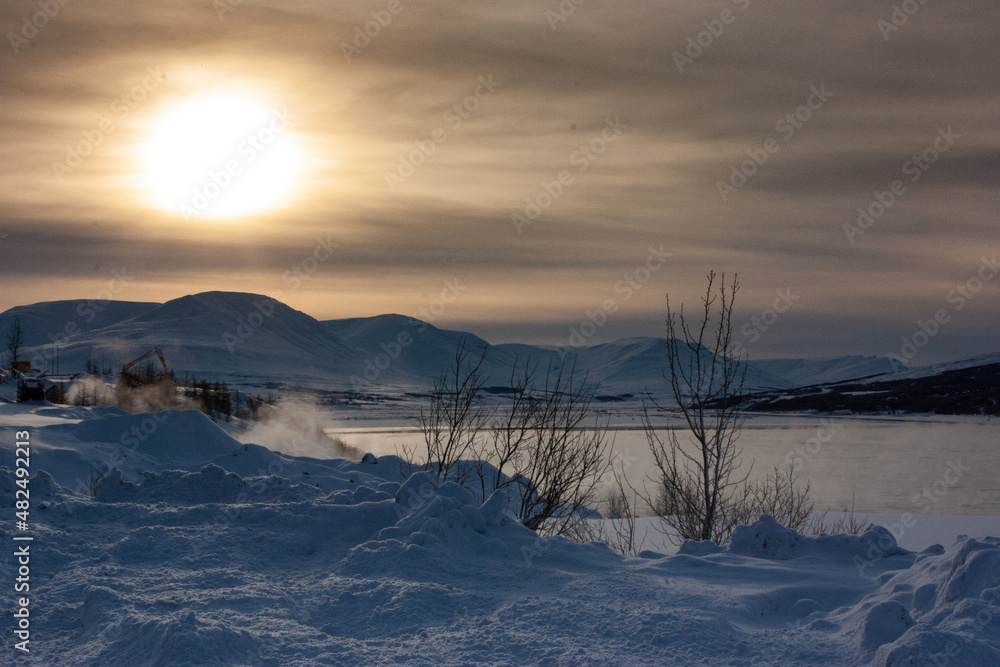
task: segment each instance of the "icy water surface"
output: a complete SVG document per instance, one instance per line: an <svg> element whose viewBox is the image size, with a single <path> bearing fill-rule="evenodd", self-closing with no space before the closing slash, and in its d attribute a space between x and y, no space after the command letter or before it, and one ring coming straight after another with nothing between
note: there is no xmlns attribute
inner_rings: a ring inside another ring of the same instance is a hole
<svg viewBox="0 0 1000 667"><path fill-rule="evenodd" d="M795 466L801 481L809 482L817 509L839 511L853 507L862 512L980 515L1000 515L1000 420L975 417L838 417L772 416L750 416L740 439L745 465L752 463L755 476L769 471L774 465ZM351 444L378 455L391 454L404 444L418 446L423 441L419 432L400 418L366 426L356 421L342 428L328 430ZM627 475L633 483L640 483L651 470L652 460L637 414L624 412L611 415L616 450L626 464Z"/></svg>

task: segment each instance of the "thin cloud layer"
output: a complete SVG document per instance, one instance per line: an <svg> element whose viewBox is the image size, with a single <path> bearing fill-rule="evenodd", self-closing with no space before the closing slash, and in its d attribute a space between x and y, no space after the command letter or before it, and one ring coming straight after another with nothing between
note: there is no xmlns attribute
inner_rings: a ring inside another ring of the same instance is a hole
<svg viewBox="0 0 1000 667"><path fill-rule="evenodd" d="M783 288L799 296L793 305L746 346L753 356L887 354L943 307L951 316L914 364L995 350L999 279L987 279L959 311L947 296L996 256L997 184L1000 179L1000 80L996 62L1000 9L989 1L926 3L911 14L893 12L901 3L720 1L593 3L522 2L455 2L391 3L219 2L67 3L42 21L38 2L5 2L0 23L8 37L0 58L0 198L0 309L38 300L91 297L119 266L137 276L116 298L160 301L203 289L282 291L290 305L322 318L418 311L451 279L469 285L436 323L468 328L490 340L563 344L571 329L608 298L620 307L592 340L662 333L664 293L688 302L697 298L708 269L739 273L744 286L739 311L741 325L766 311ZM155 117L176 102L219 89L250 91L292 115L292 129L310 152L309 170L297 196L283 209L241 220L194 220L152 206L138 165ZM626 298L618 287L661 245L671 257ZM337 248L307 276L288 280L323 239ZM67 171L70 152L92 138L93 150ZM887 203L896 180L905 187Z"/></svg>

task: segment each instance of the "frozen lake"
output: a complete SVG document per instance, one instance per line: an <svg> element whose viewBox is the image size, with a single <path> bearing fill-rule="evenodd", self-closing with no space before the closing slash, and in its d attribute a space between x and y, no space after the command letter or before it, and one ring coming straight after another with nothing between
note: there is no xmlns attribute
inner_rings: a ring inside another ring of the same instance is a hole
<svg viewBox="0 0 1000 667"><path fill-rule="evenodd" d="M802 482L809 482L817 510L841 511L854 505L857 512L1000 516L1000 420L975 417L825 417L754 415L748 419L740 441L746 466L752 461L755 475L767 473L775 463L784 467L793 462ZM356 419L326 431L359 448L380 455L396 453L397 446L422 444L421 434L405 418ZM633 412L611 413L611 427L615 432L615 448L626 467L626 474L633 483L639 483L652 469L652 460L638 416Z"/></svg>

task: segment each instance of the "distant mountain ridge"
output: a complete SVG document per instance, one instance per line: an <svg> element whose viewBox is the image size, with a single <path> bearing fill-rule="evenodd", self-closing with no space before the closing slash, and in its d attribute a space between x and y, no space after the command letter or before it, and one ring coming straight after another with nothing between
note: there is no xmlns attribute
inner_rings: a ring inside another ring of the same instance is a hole
<svg viewBox="0 0 1000 667"><path fill-rule="evenodd" d="M860 356L843 356L811 359L771 359L754 361L754 365L763 372L782 378L799 386L837 382L847 379L865 378L898 371L898 363L888 357Z"/></svg>
<svg viewBox="0 0 1000 667"><path fill-rule="evenodd" d="M665 392L666 338L637 337L565 350L552 346L508 343L493 345L473 334L443 329L411 317L395 314L321 321L268 297L255 294L213 291L186 296L163 303L77 300L46 302L13 308L0 314L0 332L5 333L17 317L25 331L24 357L32 359L35 366L51 368L57 351L61 371L83 371L88 358L115 369L153 347L161 348L175 373L222 379L238 384L285 383L324 389L373 392L429 388L442 371L454 363L457 344L464 339L471 358L485 354L482 369L489 385L507 385L514 368L536 363L540 373L572 366L577 376L599 384L600 393L617 395ZM751 361L748 366L747 389L781 389L864 378L892 372L894 361L877 357L848 356L819 359L784 359Z"/></svg>
<svg viewBox="0 0 1000 667"><path fill-rule="evenodd" d="M1000 415L1000 362L972 365L948 365L935 373L911 374L906 372L894 373L857 380L849 380L776 391L755 392L745 397L741 406L747 410L765 412L793 412L814 411L830 413L889 414L898 413L919 413L961 415Z"/></svg>

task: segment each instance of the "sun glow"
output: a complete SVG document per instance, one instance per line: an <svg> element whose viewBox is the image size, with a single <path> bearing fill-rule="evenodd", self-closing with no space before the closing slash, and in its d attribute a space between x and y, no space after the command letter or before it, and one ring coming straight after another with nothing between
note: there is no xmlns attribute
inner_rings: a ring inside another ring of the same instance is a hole
<svg viewBox="0 0 1000 667"><path fill-rule="evenodd" d="M263 213L280 207L289 202L301 180L305 155L291 129L294 120L284 112L273 109L252 96L239 93L220 93L196 98L172 107L155 120L149 141L141 148L145 182L153 204L178 213L186 219L205 218L226 218Z"/></svg>

